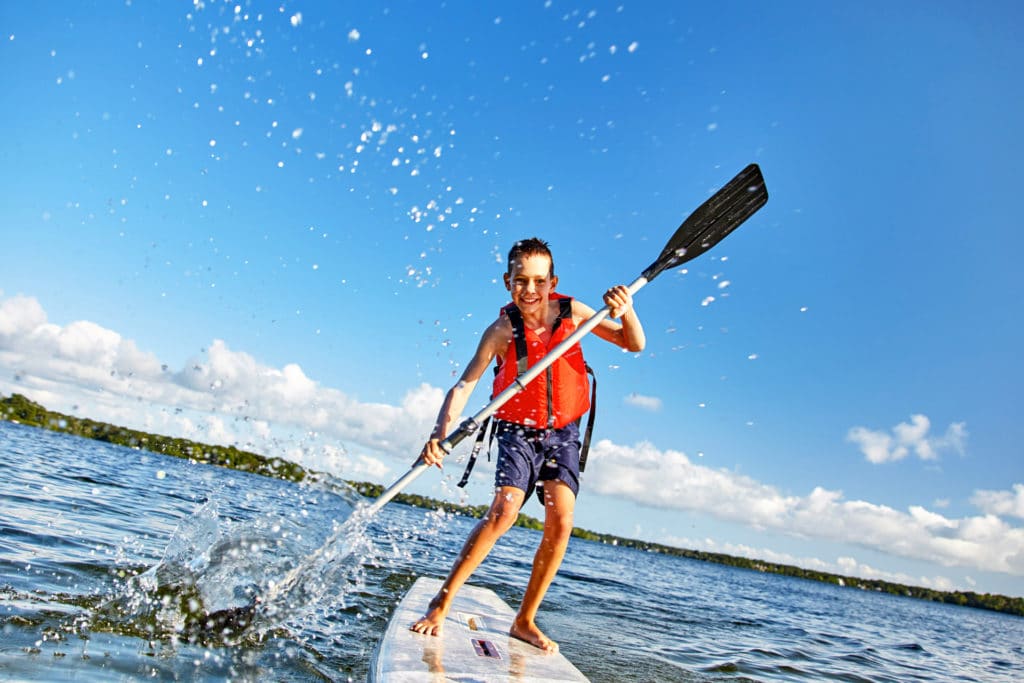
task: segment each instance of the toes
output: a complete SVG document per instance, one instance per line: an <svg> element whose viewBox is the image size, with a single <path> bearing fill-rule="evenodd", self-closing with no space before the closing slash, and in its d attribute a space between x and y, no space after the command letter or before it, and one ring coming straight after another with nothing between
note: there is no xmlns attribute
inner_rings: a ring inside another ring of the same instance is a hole
<svg viewBox="0 0 1024 683"><path fill-rule="evenodd" d="M441 627L430 623L416 622L409 627L411 631L425 635L436 636L440 635L441 631Z"/></svg>

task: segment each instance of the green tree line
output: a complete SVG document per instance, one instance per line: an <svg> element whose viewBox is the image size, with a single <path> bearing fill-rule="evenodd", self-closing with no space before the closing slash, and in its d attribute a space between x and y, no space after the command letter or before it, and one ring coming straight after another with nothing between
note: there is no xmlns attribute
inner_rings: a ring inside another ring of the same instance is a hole
<svg viewBox="0 0 1024 683"><path fill-rule="evenodd" d="M155 435L84 418L80 418L50 411L22 395L16 393L9 397L0 397L0 417L6 420L124 446L186 459L201 463L215 465L296 482L302 481L308 474L297 464L278 458L269 458L229 446L212 446L185 439Z"/></svg>
<svg viewBox="0 0 1024 683"><path fill-rule="evenodd" d="M184 439L156 435L50 411L19 393L0 398L0 419L199 462L297 482L313 475L297 464L277 458L270 458L228 446L212 446ZM869 590L937 602L1024 616L1024 599L993 594L956 591L948 592L878 580L851 577L724 554L685 549L576 528L571 533L581 540L725 565L750 570L818 581L863 590ZM399 493L393 501L397 503L481 519L488 509L488 505L466 506L415 494ZM350 485L363 496L374 499L383 493L385 487L375 483L348 481ZM542 522L521 512L515 526L537 530L544 528Z"/></svg>

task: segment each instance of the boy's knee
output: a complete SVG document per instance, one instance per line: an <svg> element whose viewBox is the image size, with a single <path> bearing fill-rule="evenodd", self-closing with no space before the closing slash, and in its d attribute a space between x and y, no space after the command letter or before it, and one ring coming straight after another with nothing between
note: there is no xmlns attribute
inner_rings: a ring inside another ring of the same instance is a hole
<svg viewBox="0 0 1024 683"><path fill-rule="evenodd" d="M494 528L499 530L503 533L512 527L518 518L520 506L516 504L515 500L504 500L493 505L487 513L487 522Z"/></svg>
<svg viewBox="0 0 1024 683"><path fill-rule="evenodd" d="M502 514L498 515L494 514L490 514L485 518L485 523L492 537L499 538L509 531L514 524L516 517L512 517Z"/></svg>
<svg viewBox="0 0 1024 683"><path fill-rule="evenodd" d="M574 517L572 511L564 512L560 512L549 510L545 517L545 530L550 532L550 535L559 538L568 538L571 534L574 523Z"/></svg>

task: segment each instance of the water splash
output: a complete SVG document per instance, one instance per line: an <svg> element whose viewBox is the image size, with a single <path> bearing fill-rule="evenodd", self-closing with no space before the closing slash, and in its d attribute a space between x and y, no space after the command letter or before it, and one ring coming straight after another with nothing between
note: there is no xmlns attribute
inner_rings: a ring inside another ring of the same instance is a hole
<svg viewBox="0 0 1024 683"><path fill-rule="evenodd" d="M360 590L363 564L377 552L365 531L366 519L354 513L356 493L342 483L325 479L299 494L298 505L284 507L289 512L258 515L251 519L235 520L221 512L221 495L215 495L177 526L158 564L129 577L96 611L95 622L120 625L116 631L147 633L149 637L179 639L194 643L225 645L262 639L276 628L302 624L324 610L343 608L350 592ZM330 510L310 509L327 494L336 505L341 492L341 505ZM332 515L329 524L324 515Z"/></svg>
<svg viewBox="0 0 1024 683"><path fill-rule="evenodd" d="M347 607L345 597L362 585L362 566L375 555L376 551L370 536L365 531L371 516L364 507L357 509L345 520L335 524L329 538L318 548L280 578L273 581L254 603L253 627L257 632L264 633L281 624L315 617L322 608L343 609Z"/></svg>

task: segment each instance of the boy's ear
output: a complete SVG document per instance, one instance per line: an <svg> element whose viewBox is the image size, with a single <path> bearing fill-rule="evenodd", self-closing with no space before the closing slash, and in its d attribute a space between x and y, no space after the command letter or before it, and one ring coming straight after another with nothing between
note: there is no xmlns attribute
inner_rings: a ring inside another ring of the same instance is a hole
<svg viewBox="0 0 1024 683"><path fill-rule="evenodd" d="M503 274L504 287L505 285L506 290L511 291L510 280L510 274L507 272Z"/></svg>
<svg viewBox="0 0 1024 683"><path fill-rule="evenodd" d="M558 279L558 275L552 275L550 279L550 286L552 291L558 290L557 289Z"/></svg>

